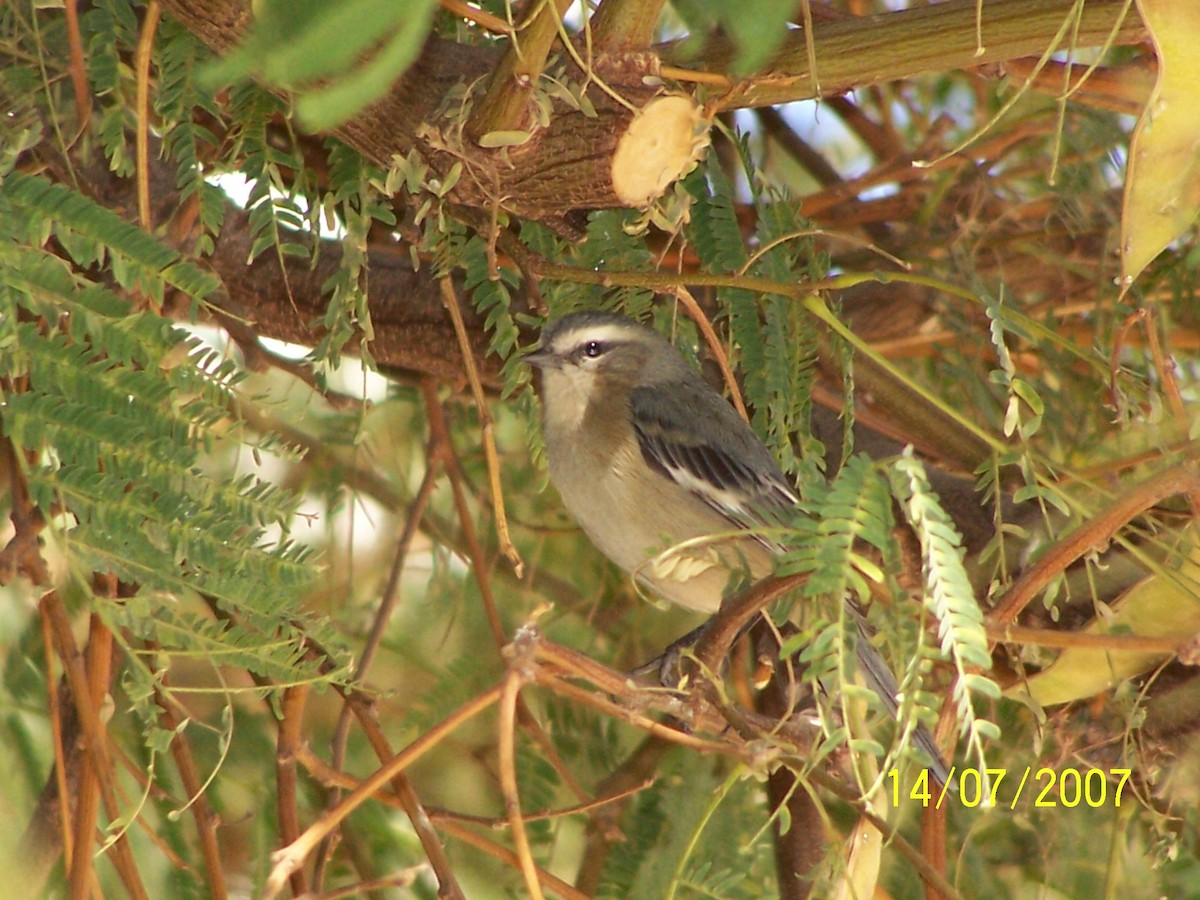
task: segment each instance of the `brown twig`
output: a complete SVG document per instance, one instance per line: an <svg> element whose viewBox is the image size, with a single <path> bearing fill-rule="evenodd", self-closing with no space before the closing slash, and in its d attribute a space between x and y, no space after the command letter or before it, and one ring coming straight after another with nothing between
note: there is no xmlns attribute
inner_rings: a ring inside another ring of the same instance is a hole
<svg viewBox="0 0 1200 900"><path fill-rule="evenodd" d="M419 864L399 870L396 874L345 885L334 890L323 892L319 895L320 900L342 900L347 897L353 899L378 896L383 888L407 888L415 884L420 876L429 870L426 864Z"/></svg>
<svg viewBox="0 0 1200 900"><path fill-rule="evenodd" d="M1188 641L1177 636L1162 637L1122 634L1089 633L1032 628L1010 624L996 624L988 623L985 628L990 639L999 642L1064 649L1073 648L1110 650L1116 652L1143 652L1169 654L1175 653Z"/></svg>
<svg viewBox="0 0 1200 900"><path fill-rule="evenodd" d="M71 792L68 787L67 762L60 694L52 678L54 651L54 643L49 618L44 616L39 619L46 662L46 672L48 704L48 713L51 723L54 752L54 775L57 791L60 828L63 856L69 868L74 852L71 810L73 806Z"/></svg>
<svg viewBox="0 0 1200 900"><path fill-rule="evenodd" d="M437 384L431 379L423 379L421 383L430 430L431 453L438 454L449 478L455 505L472 570L482 598L496 647L501 649L507 641L490 581L490 576L485 561L485 555L476 530L464 487L461 470L450 437L441 401L437 394Z"/></svg>
<svg viewBox="0 0 1200 900"><path fill-rule="evenodd" d="M411 765L438 746L449 734L481 712L500 700L504 686L498 686L478 695L465 703L436 725L429 729L376 771L334 808L328 810L294 841L272 855L273 867L264 887L263 896L268 899L277 896L284 883L321 841L335 829L351 813L397 775L406 771Z"/></svg>
<svg viewBox="0 0 1200 900"><path fill-rule="evenodd" d="M946 827L947 823L946 809L941 804L924 805L921 816L920 852L923 859L944 878L946 874L947 863L946 859L947 839ZM933 885L926 885L926 900L948 900L950 899Z"/></svg>
<svg viewBox="0 0 1200 900"><path fill-rule="evenodd" d="M446 833L507 864L515 866L519 863L517 854L506 848L479 835L463 824L451 821L443 821L438 824ZM588 895L582 893L546 870L538 867L536 871L540 884L557 895L568 900L588 900Z"/></svg>
<svg viewBox="0 0 1200 900"><path fill-rule="evenodd" d="M221 823L204 793L204 785L181 727L181 721L167 692L167 672L158 672L157 677L159 687L155 695L163 727L173 734L170 750L187 797L187 806L194 818L210 894L214 900L223 900L229 895L216 834Z"/></svg>
<svg viewBox="0 0 1200 900"><path fill-rule="evenodd" d="M689 290L682 285L675 285L669 292L681 303L688 315L698 327L713 358L721 372L732 403L743 420L749 421L749 417L736 379L731 369L725 349L715 332L709 320Z"/></svg>
<svg viewBox="0 0 1200 900"><path fill-rule="evenodd" d="M618 791L611 791L588 801L561 808L548 808L533 812L526 811L522 816L526 822L558 819L576 815L586 814L609 805L623 801L652 786L657 779L650 775L634 786ZM305 746L299 746L295 753L296 761L317 781L327 787L352 790L359 786L360 780L327 764ZM451 821L491 828L503 828L509 824L506 816L497 817L468 814L430 806L427 811L430 821L440 826L444 822ZM401 800L385 794L377 797L382 803L401 808Z"/></svg>
<svg viewBox="0 0 1200 900"><path fill-rule="evenodd" d="M64 9L70 56L70 72L78 120L78 130L82 133L86 130L90 121L91 107L91 94L87 76L83 43L80 30L78 12L78 0L65 0Z"/></svg>
<svg viewBox="0 0 1200 900"><path fill-rule="evenodd" d="M39 604L40 613L48 619L64 669L88 750L87 756L92 762L99 793L110 819L116 819L120 813L112 777L113 771L104 728L100 720L101 702L108 688L94 695L92 687L104 673L100 668L105 656L111 654L111 642L107 654L101 646L105 639L99 638L91 671L85 664L74 639L69 617L58 593L52 590L43 595ZM148 900L148 896L138 874L126 836L122 834L115 839L112 848L114 863L129 895L137 900ZM81 829L75 824L75 862L85 857L89 862L77 864L90 869L90 851L93 834L89 832L81 843L78 837Z"/></svg>
<svg viewBox="0 0 1200 900"><path fill-rule="evenodd" d="M722 660L727 656L736 638L762 609L807 579L807 573L784 576L771 576L726 599L718 613L714 616L708 629L696 644L695 655L701 667L712 672L718 671Z"/></svg>
<svg viewBox="0 0 1200 900"><path fill-rule="evenodd" d="M464 895L455 877L444 848L421 803L404 772L400 770L391 777L392 788L406 812L439 883L439 897L443 900L464 900ZM374 714L371 698L357 690L335 683L334 687L354 712L364 734L381 763L388 764L395 756ZM307 648L309 658L318 660L324 674L336 668L337 664L328 652L314 642L308 641ZM205 596L205 601L212 615L221 621L228 622L231 618L211 596ZM252 680L261 687L271 687L272 683L263 676L251 673Z"/></svg>
<svg viewBox="0 0 1200 900"><path fill-rule="evenodd" d="M444 304L452 320L462 355L464 367L480 419L484 452L489 478L498 541L501 551L511 564L518 579L522 577L523 563L511 539L505 510L499 460L495 442L494 424L483 390L471 345L453 282L448 276L440 279L440 289Z"/></svg>
<svg viewBox="0 0 1200 900"><path fill-rule="evenodd" d="M137 183L139 224L147 231L151 231L153 227L150 208L150 177L149 148L150 115L149 102L149 72L155 35L161 16L161 6L159 0L149 0L144 14L135 54L136 98L136 155L138 175Z"/></svg>
<svg viewBox="0 0 1200 900"><path fill-rule="evenodd" d="M801 166L820 184L826 187L841 183L843 178L821 153L817 151L800 137L791 125L785 121L782 114L775 107L764 107L755 110L755 114L768 137L775 141L795 162Z"/></svg>
<svg viewBox="0 0 1200 900"><path fill-rule="evenodd" d="M499 860L515 867L519 865L517 854L506 848L477 834L466 826L473 824L493 828L508 825L507 817L490 817L474 816L430 808L429 819L442 831L469 844ZM350 790L356 789L361 782L357 779L333 769L305 747L300 747L296 757L314 779L327 786ZM603 797L589 803L567 808L524 814L525 821L555 818L583 813L602 805L611 804L649 786L648 782L628 791ZM539 867L537 878L546 889L561 896L582 900L587 896ZM376 801L392 806L403 807L403 800L386 793L375 794Z"/></svg>
<svg viewBox="0 0 1200 900"><path fill-rule="evenodd" d="M391 779L392 788L409 818L439 882L439 896L445 900L463 900L464 895L458 883L443 846L424 807L406 775L402 771ZM369 699L359 691L351 689L342 689L341 693L348 706L353 710L362 730L378 759L383 763L393 758L394 754L375 716Z"/></svg>
<svg viewBox="0 0 1200 900"><path fill-rule="evenodd" d="M1179 389L1174 361L1167 356L1160 342L1157 318L1152 308L1144 308L1140 311L1153 362L1162 382L1162 389L1175 420L1186 434L1189 429L1189 416ZM1193 518L1200 525L1200 489L1194 489L1186 492Z"/></svg>
<svg viewBox="0 0 1200 900"><path fill-rule="evenodd" d="M451 442L443 408L437 394L436 384L430 379L423 379L422 386L430 429L431 455L440 458L449 478L457 514L471 567L485 610L497 649L502 651L507 642L491 582L491 577L468 504L461 468ZM577 795L583 798L588 795L559 757L551 742L522 700L518 708L519 720L524 728L530 731L546 753L546 757Z"/></svg>
<svg viewBox="0 0 1200 900"><path fill-rule="evenodd" d="M741 743L714 740L699 737L695 732L704 728L720 734L724 729L724 721L714 714L702 722L693 722L694 730L689 732L665 725L644 714L641 709L654 709L678 717L687 714L678 692L657 688L647 689L634 684L627 674L613 670L577 652L539 637L534 650L535 660L540 664L532 676L538 684L571 701L590 706L610 716L621 720L654 736L700 752L726 754L749 762L749 753ZM597 693L565 680L563 676L588 681L598 689ZM622 703L614 702L610 697L619 697Z"/></svg>
<svg viewBox="0 0 1200 900"><path fill-rule="evenodd" d="M1112 349L1109 358L1109 385L1110 403L1114 410L1120 410L1122 406L1119 393L1118 378L1121 369L1120 356L1126 345L1129 333L1141 322L1148 312L1146 307L1133 312L1123 320L1114 337Z"/></svg>
<svg viewBox="0 0 1200 900"><path fill-rule="evenodd" d="M303 732L304 712L309 690L307 684L286 688L283 693L275 762L277 785L277 797L276 801L280 842L286 846L298 838L301 832L297 803L298 786L297 771L297 757L304 749ZM309 893L309 881L303 868L299 868L290 875L291 888L294 896L299 897Z"/></svg>
<svg viewBox="0 0 1200 900"><path fill-rule="evenodd" d="M451 443L443 409L437 394L436 384L430 378L421 382L430 426L431 456L438 455L447 471L468 557L482 599L497 649L502 650L507 643L491 582L491 577L471 514L464 487L461 468ZM543 748L547 759L555 768L568 786L581 798L589 796L559 757L551 742L522 700L518 708L519 721L533 736Z"/></svg>
<svg viewBox="0 0 1200 900"><path fill-rule="evenodd" d="M49 570L41 553L39 536L45 526L45 519L33 502L25 478L20 451L6 435L0 435L0 470L8 473L11 502L9 516L15 533L0 553L0 584L7 584L16 574L24 574L34 585L44 585L50 582Z"/></svg>
<svg viewBox="0 0 1200 900"><path fill-rule="evenodd" d="M1005 593L987 617L989 624L1001 626L1012 623L1038 593L1073 562L1088 553L1105 547L1121 528L1138 515L1168 497L1200 490L1200 475L1194 462L1188 461L1160 473L1118 498L1105 509L1050 547Z"/></svg>
<svg viewBox="0 0 1200 900"><path fill-rule="evenodd" d="M439 0L439 5L445 10L455 16L468 20L493 33L507 35L511 37L514 31L513 27L506 21L477 7L472 6L463 0Z"/></svg>
<svg viewBox="0 0 1200 900"><path fill-rule="evenodd" d="M68 896L73 900L85 900L89 897L95 875L93 867L93 844L95 839L100 803L100 786L102 779L112 776L107 766L103 775L98 771L101 761L100 753L90 752L83 756L73 823L72 845L75 851L69 862L68 883ZM90 621L90 637L85 665L89 686L84 700L98 710L107 689L107 678L99 693L95 689L106 673L106 657L111 660L111 643L106 654L103 645L105 635L111 641L111 634L104 628L97 632L98 621L94 613ZM97 744L105 740L105 724L97 718Z"/></svg>
<svg viewBox="0 0 1200 900"><path fill-rule="evenodd" d="M832 109L851 132L859 138L877 160L887 160L901 156L906 152L907 144L894 127L876 122L864 110L850 95L834 95L824 99L823 103ZM878 98L879 106L886 106L886 100ZM871 88L870 91L877 93L879 88Z"/></svg>
<svg viewBox="0 0 1200 900"><path fill-rule="evenodd" d="M770 813L780 900L803 900L809 896L817 869L824 857L828 842L816 797L800 784L795 773L786 766L778 766L768 776L766 790ZM772 719L782 720L790 716L796 703L796 686L792 667L779 659L777 651L772 653L774 665L770 678L758 697L759 711Z"/></svg>
<svg viewBox="0 0 1200 900"><path fill-rule="evenodd" d="M532 900L543 900L544 896L541 889L521 810L518 784L515 766L515 728L517 705L520 691L527 677L522 670L522 664L519 660L515 667L510 670L504 682L497 727L498 767L500 785L515 850L526 887Z"/></svg>
<svg viewBox="0 0 1200 900"><path fill-rule="evenodd" d="M353 681L360 684L365 681L366 673L381 642L387 625L390 621L398 598L402 572L412 542L415 537L433 492L440 467L437 456L429 452L426 470L416 496L409 507L407 518L394 554L387 582L369 634L364 644L355 668ZM331 742L331 761L335 770L343 767L352 711L349 705L342 706ZM325 866L333 846L332 840L326 840L317 851L317 861L314 867L313 882L317 890L321 890ZM330 799L331 804L341 798L335 793Z"/></svg>
<svg viewBox="0 0 1200 900"><path fill-rule="evenodd" d="M581 855L582 861L575 880L577 888L590 897L597 894L607 861L613 848L624 840L620 828L620 820L628 804L624 802L606 804L589 817L585 847ZM619 792L632 785L642 785L655 776L664 757L673 745L655 735L648 735L618 766L601 781L596 790L598 796Z"/></svg>

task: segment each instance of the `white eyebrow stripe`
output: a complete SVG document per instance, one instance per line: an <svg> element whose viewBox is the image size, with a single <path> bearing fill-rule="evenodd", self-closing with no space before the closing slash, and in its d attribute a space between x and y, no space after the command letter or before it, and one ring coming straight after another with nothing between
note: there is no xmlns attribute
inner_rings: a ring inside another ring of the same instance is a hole
<svg viewBox="0 0 1200 900"><path fill-rule="evenodd" d="M560 336L556 342L562 351L575 348L586 341L613 342L628 341L631 336L630 328L621 325L610 323L598 323L584 326L574 329Z"/></svg>

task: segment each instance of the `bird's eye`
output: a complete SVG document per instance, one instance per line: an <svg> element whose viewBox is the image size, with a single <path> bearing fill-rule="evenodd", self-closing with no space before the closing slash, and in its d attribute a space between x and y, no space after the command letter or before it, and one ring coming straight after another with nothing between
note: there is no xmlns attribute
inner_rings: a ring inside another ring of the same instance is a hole
<svg viewBox="0 0 1200 900"><path fill-rule="evenodd" d="M588 341L584 346L584 355L590 358L598 358L604 351L604 345L599 341Z"/></svg>

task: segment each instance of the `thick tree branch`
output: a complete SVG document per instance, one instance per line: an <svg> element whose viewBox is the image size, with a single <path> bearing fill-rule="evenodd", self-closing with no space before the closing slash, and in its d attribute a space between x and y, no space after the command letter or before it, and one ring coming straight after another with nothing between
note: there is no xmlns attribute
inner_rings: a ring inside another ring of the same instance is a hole
<svg viewBox="0 0 1200 900"><path fill-rule="evenodd" d="M329 305L325 284L341 266L342 250L337 242L325 241L315 266L302 259L265 252L248 264L252 240L247 213L230 209L212 255L205 260L221 278L228 295L222 302L221 324L238 332L237 339L268 337L309 347L317 345L325 334L321 322ZM428 270L415 271L403 247L375 247L368 252L370 310L374 336L369 350L380 367L465 384L461 353L452 322L446 312L438 286ZM109 208L133 218L136 208L136 183L113 174L101 158L88 163L75 162L81 180L92 197ZM468 303L462 311L483 386L493 390L499 386L499 360L487 354L487 339L482 320ZM154 154L150 168L151 192L156 204L155 219L163 222L179 202L172 165ZM191 316L190 303L184 301L176 308L169 304L165 311L182 319Z"/></svg>
<svg viewBox="0 0 1200 900"><path fill-rule="evenodd" d="M531 56L499 55L495 49L430 38L416 62L385 96L332 132L371 161L385 167L416 149L439 177L458 167L448 200L492 212L500 209L544 222L573 237L580 236L567 222L571 212L596 208L645 206L694 166L707 142L707 123L697 102L687 95L662 95L662 89L645 81L658 73L654 54L628 54L588 60L589 73L575 71L568 77L592 85L587 92L589 108L555 99L537 120L534 94L544 58L556 36L557 20L550 6L522 36L530 43ZM216 52L227 52L241 40L251 20L249 0L165 0L164 8ZM463 116L469 93L459 98L459 108L444 109L450 88L471 86L493 72L487 97L476 97L464 132ZM595 87L598 74L611 88L605 93ZM647 115L655 121L650 129L643 123Z"/></svg>
<svg viewBox="0 0 1200 900"><path fill-rule="evenodd" d="M722 77L729 89L716 105L719 111L771 105L838 94L857 88L938 72L971 68L1016 58L1039 57L1049 51L1081 50L1115 44L1139 43L1147 39L1147 30L1127 0L1087 0L1076 23L1070 22L1075 0L952 0L889 13L819 22L813 28L814 60L810 60L803 30L792 30L763 74L736 82L730 76L738 50L730 39L716 36L707 43L703 59L705 73ZM691 65L689 61L676 58L678 44L659 47L664 64ZM665 73L679 77L673 66Z"/></svg>
<svg viewBox="0 0 1200 900"><path fill-rule="evenodd" d="M450 87L471 84L499 68L502 60L493 46L469 46L432 37L416 63L385 97L337 128L335 134L368 158L383 166L417 148L441 176L460 165L453 201L491 211L502 208L571 233L568 217L579 209L646 205L689 168L705 143L703 119L686 96L655 97L656 88L645 86L661 73L654 51L600 56L588 63L625 98L621 104L594 88L588 89L595 108L590 115L556 102L548 124L505 133L512 146L491 150L463 137L461 123L440 111ZM729 41L714 38L707 49L705 78L728 89L714 108L721 110L773 104L831 94L886 81L1074 48L1079 49L1144 40L1145 29L1124 0L1089 0L1075 24L1070 23L1072 0L952 0L946 3L879 15L821 22L814 25L812 60L802 31L792 32L766 74L735 82L729 75L736 55ZM167 11L220 54L238 44L250 22L250 0L163 0ZM511 108L514 102L531 103L533 84L514 84L515 73L495 85L504 102L492 113L478 106L472 113L473 123L527 121ZM655 128L638 130L638 111L662 99L689 104L694 112L655 113ZM664 45L657 50L670 62L676 46ZM689 78L689 72L672 66L667 75ZM648 181L633 163L655 174ZM487 106L490 95L475 102Z"/></svg>

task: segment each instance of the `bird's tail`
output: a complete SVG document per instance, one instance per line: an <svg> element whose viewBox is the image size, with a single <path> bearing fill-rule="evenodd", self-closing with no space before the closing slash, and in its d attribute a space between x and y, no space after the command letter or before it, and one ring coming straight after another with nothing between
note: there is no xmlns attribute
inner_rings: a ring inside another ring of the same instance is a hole
<svg viewBox="0 0 1200 900"><path fill-rule="evenodd" d="M851 607L858 626L857 656L859 669L870 688L878 695L893 718L897 718L899 711L899 686L890 668L870 640L872 630L859 611ZM914 741L928 758L928 767L939 786L947 785L951 774L948 765L942 756L932 735L925 726L919 724L914 734Z"/></svg>

